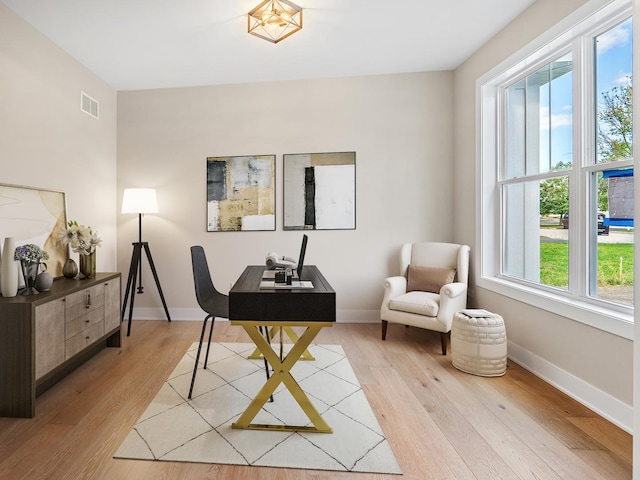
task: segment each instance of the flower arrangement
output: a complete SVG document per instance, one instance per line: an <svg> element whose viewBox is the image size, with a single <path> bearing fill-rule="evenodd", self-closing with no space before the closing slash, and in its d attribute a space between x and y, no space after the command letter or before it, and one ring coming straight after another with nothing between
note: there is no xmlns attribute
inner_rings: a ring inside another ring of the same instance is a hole
<svg viewBox="0 0 640 480"><path fill-rule="evenodd" d="M62 234L61 239L63 245L70 245L73 251L82 255L89 255L95 251L96 247L100 245L101 241L96 232L93 231L90 227L78 224L77 221L69 221L68 226Z"/></svg>
<svg viewBox="0 0 640 480"><path fill-rule="evenodd" d="M42 260L50 259L48 253L37 245L33 244L27 244L16 247L14 255L14 260L23 262L28 263L42 263Z"/></svg>

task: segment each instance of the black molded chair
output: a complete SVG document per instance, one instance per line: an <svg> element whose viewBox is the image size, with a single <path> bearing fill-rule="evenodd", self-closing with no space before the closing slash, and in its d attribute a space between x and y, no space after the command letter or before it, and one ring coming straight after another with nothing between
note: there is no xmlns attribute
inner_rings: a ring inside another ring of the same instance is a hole
<svg viewBox="0 0 640 480"><path fill-rule="evenodd" d="M194 367L188 398L191 399L204 337L206 330L207 322L211 317L211 324L203 369L207 369L208 358L215 318L229 318L229 297L217 291L212 281L205 253L202 246L192 246L191 251L192 265L194 282L196 297L199 305L207 314L204 320ZM268 365L265 358L265 369L268 380L269 376Z"/></svg>
<svg viewBox="0 0 640 480"><path fill-rule="evenodd" d="M204 320L194 367L188 398L191 399L195 381L201 350L208 320L211 318L211 324L204 364L204 368L207 369L208 358L215 318L228 318L229 314L229 297L217 291L212 281L204 249L200 246L192 246L191 251L192 265L194 282L196 297L199 305L207 314Z"/></svg>

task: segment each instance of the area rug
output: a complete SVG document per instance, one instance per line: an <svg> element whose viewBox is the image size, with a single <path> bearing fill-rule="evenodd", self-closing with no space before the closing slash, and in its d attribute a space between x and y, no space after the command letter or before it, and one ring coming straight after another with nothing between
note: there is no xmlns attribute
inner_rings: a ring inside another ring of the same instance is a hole
<svg viewBox="0 0 640 480"><path fill-rule="evenodd" d="M191 401L187 399L198 343L194 343L179 363L115 454L115 458L278 467L359 472L401 474L401 470L359 383L342 347L338 345L310 345L309 350L316 360L297 362L291 373L325 420L333 429L333 434L319 433L243 430L231 428L231 424L240 416L266 380L263 360L251 360L247 358L256 348L252 343L212 343L207 370L199 368ZM310 425L310 421L282 383L273 395L275 401L267 403L252 422L266 424ZM279 343L273 346L279 351Z"/></svg>

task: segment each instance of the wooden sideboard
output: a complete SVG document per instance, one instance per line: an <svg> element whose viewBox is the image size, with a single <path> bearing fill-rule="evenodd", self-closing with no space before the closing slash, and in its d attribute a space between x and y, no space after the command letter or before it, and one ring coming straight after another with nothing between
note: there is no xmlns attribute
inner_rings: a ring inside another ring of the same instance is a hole
<svg viewBox="0 0 640 480"><path fill-rule="evenodd" d="M95 278L83 280L61 278L54 281L50 291L28 296L0 297L0 416L13 417L35 417L35 400L37 395L41 394L105 347L121 347L121 283L120 273L97 273Z"/></svg>

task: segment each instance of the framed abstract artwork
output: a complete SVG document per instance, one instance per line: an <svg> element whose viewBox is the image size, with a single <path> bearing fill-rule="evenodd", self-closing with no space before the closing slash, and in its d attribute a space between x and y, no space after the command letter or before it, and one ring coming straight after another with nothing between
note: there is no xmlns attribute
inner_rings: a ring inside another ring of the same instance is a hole
<svg viewBox="0 0 640 480"><path fill-rule="evenodd" d="M284 230L322 230L355 229L355 152L284 154L283 159L284 185Z"/></svg>
<svg viewBox="0 0 640 480"><path fill-rule="evenodd" d="M27 187L0 184L0 233L2 242L5 237L14 237L16 246L34 243L45 250L50 258L44 262L47 266L47 271L54 277L61 277L64 264L69 257L68 248L62 244L60 239L67 225L67 220L65 194L61 192Z"/></svg>
<svg viewBox="0 0 640 480"><path fill-rule="evenodd" d="M264 231L275 230L275 155L256 155L252 156L207 157L207 232L230 231Z"/></svg>

